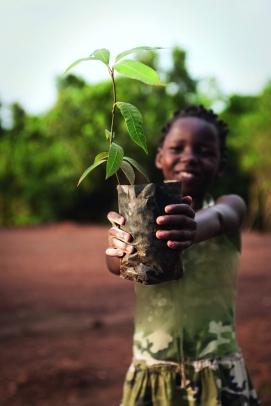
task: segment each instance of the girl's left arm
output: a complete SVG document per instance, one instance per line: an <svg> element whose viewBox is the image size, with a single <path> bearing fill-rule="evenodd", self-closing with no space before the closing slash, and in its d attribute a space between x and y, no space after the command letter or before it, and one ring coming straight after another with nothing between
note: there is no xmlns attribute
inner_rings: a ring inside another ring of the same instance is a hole
<svg viewBox="0 0 271 406"><path fill-rule="evenodd" d="M170 248L182 250L188 248L194 243L205 241L219 234L228 234L236 230L243 222L246 212L246 206L242 198L237 195L227 195L219 198L214 205L208 208L197 211L194 218L186 213L184 208L185 204L179 205L171 205L166 207L165 210L168 216L162 216L163 220L164 221L160 222L161 217L158 217L157 222L158 224L169 225L172 229L174 224L178 224L179 230L174 229L156 233L157 237L169 240L167 244ZM192 204L187 201L187 205Z"/></svg>
<svg viewBox="0 0 271 406"><path fill-rule="evenodd" d="M215 205L209 208L200 210L196 213L195 220L197 223L197 227L194 242L196 243L201 242L220 234L228 234L240 227L245 217L246 211L246 207L245 203L241 197L237 195L227 195L221 197L216 201Z"/></svg>

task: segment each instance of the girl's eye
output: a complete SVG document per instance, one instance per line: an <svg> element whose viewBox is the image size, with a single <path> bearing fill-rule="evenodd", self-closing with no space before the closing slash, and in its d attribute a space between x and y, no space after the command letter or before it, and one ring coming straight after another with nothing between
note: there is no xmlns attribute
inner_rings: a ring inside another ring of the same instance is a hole
<svg viewBox="0 0 271 406"><path fill-rule="evenodd" d="M184 148L181 146L176 146L174 147L170 147L170 151L175 152L173 153L178 153L182 152Z"/></svg>

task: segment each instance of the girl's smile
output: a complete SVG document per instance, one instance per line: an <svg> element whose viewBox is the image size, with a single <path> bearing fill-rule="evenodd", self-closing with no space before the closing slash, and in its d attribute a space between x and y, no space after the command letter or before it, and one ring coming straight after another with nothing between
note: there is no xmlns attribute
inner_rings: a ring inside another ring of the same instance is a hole
<svg viewBox="0 0 271 406"><path fill-rule="evenodd" d="M167 180L178 180L182 182L183 196L189 195L194 199L202 199L215 178L222 176L224 169L224 162L221 158L220 151L219 140L216 128L205 120L197 117L184 117L177 120L172 126L165 138L162 148L159 148L156 159L156 166L163 171L164 178Z"/></svg>

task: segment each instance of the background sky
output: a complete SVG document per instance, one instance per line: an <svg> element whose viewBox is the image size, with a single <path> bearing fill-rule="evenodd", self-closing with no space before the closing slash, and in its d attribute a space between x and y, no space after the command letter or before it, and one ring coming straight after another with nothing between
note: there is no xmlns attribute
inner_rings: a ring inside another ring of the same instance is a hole
<svg viewBox="0 0 271 406"><path fill-rule="evenodd" d="M55 100L56 94L55 79L76 59L89 56L95 49L106 48L110 50L113 57L124 50L138 46L160 46L169 48L160 52L162 65L166 67L170 60L170 48L177 45L187 51L187 63L189 71L195 79L213 75L217 78L222 90L226 93L257 94L271 78L271 22L271 0L169 0L165 1L147 0L0 0L0 100L3 105L4 120L8 122L7 107L12 102L19 102L30 114L41 114L51 107ZM105 66L97 61L81 64L72 71L90 82L106 79L108 74Z"/></svg>

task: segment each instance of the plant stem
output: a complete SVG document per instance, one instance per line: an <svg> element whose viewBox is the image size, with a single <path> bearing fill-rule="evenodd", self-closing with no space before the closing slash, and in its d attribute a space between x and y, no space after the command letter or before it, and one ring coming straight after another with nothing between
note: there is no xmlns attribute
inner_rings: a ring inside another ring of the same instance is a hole
<svg viewBox="0 0 271 406"><path fill-rule="evenodd" d="M113 137L114 121L115 114L116 102L116 88L114 78L114 70L113 67L111 71L110 69L110 75L112 80L113 90L113 104L112 113L111 130L110 145L111 145L113 141Z"/></svg>
<svg viewBox="0 0 271 406"><path fill-rule="evenodd" d="M116 175L119 186L120 185L120 181L117 173L116 171Z"/></svg>

